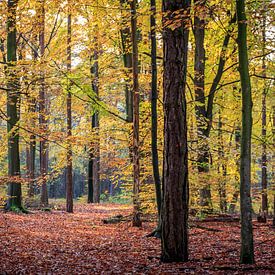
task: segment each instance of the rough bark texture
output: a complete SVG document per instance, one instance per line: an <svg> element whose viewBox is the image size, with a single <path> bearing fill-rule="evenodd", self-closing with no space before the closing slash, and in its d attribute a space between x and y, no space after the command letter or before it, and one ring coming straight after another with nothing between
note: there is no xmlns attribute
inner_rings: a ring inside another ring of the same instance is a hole
<svg viewBox="0 0 275 275"><path fill-rule="evenodd" d="M188 232L187 228L188 216L188 175L187 152L187 132L185 92L186 82L189 23L189 15L190 1L186 0L179 0L167 1L163 0L162 5L164 14L163 19L164 66L163 84L164 92L164 156L163 179L163 195L161 216L162 224L161 248L162 250L161 259L163 262L188 261Z"/></svg>
<svg viewBox="0 0 275 275"><path fill-rule="evenodd" d="M151 9L150 22L151 44L151 69L152 73L151 78L151 144L152 158L153 172L155 184L156 199L157 203L158 214L160 215L161 207L161 184L159 170L158 148L157 144L158 144L158 126L157 103L158 98L157 81L157 64L156 59L157 55L156 36L156 22L155 18L156 14L156 0L150 0Z"/></svg>
<svg viewBox="0 0 275 275"><path fill-rule="evenodd" d="M40 80L39 103L39 122L41 131L45 137L47 128L47 124L46 115L47 109L45 81L45 74L43 66L44 53L45 49L45 4L44 0L39 0L39 9L38 13L39 21L39 40L41 60L41 70L40 72L41 76ZM48 205L47 178L48 162L47 154L48 146L45 138L40 139L40 164L41 188L41 203L44 207Z"/></svg>
<svg viewBox="0 0 275 275"><path fill-rule="evenodd" d="M7 34L7 69L6 73L7 77L7 86L8 90L7 95L7 115L8 119L7 121L8 143L8 174L9 178L8 185L8 197L7 209L18 208L22 208L21 202L22 198L21 184L20 179L20 169L19 146L19 132L17 126L19 119L19 103L20 99L19 86L19 78L17 77L16 66L16 15L17 1L9 0L8 3Z"/></svg>
<svg viewBox="0 0 275 275"><path fill-rule="evenodd" d="M252 123L252 103L251 88L248 63L247 40L247 24L245 12L245 0L236 0L237 10L238 34L239 68L242 92L242 124L241 147L240 181L240 194L241 216L241 249L240 262L244 264L254 264L254 254L253 238L252 217L251 192L250 190L251 184L251 145Z"/></svg>
<svg viewBox="0 0 275 275"><path fill-rule="evenodd" d="M133 82L133 148L133 193L133 226L139 227L142 225L140 216L141 214L139 192L140 194L140 166L139 159L140 155L139 148L139 93L138 70L138 51L137 28L137 23L136 4L137 4L136 0L131 1L131 25L132 57L132 62L133 66L132 70Z"/></svg>
<svg viewBox="0 0 275 275"><path fill-rule="evenodd" d="M72 146L71 142L72 132L72 101L71 88L71 84L70 80L68 80L67 89L67 143L68 141L67 158L66 191L66 211L70 213L74 212L73 211L73 177L72 156ZM70 10L68 15L67 22L67 73L70 74L71 70L71 17Z"/></svg>

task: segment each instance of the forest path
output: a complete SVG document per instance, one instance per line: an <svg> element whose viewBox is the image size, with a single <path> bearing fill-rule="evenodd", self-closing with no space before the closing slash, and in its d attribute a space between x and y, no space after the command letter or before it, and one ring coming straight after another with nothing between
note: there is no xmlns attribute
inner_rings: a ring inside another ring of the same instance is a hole
<svg viewBox="0 0 275 275"><path fill-rule="evenodd" d="M160 250L160 241L154 238L143 237L154 229L154 223L144 223L141 229L131 227L131 221L117 224L103 224L102 219L120 214L127 215L131 214L131 208L127 206L114 204L98 204L92 205L76 204L75 213L71 214L61 211L44 212L36 211L31 214L0 213L0 274L47 274L130 274L134 273L141 274L177 274L181 273L198 274L275 274L274 231L269 225L254 223L254 230L257 264L251 267L238 265L239 249L239 239L240 227L236 222L224 223L220 222L212 223L200 223L204 228L191 227L190 232L190 262L186 263L161 264L159 260ZM217 231L209 231L205 228L218 229Z"/></svg>

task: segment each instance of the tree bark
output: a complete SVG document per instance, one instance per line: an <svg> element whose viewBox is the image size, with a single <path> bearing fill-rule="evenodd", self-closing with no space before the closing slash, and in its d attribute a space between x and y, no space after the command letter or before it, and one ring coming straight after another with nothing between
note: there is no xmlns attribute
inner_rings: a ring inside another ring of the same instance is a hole
<svg viewBox="0 0 275 275"><path fill-rule="evenodd" d="M123 55L123 61L126 72L125 87L125 92L126 118L127 122L132 123L133 121L133 91L131 90L130 83L130 71L132 68L132 62L131 41L131 30L129 26L127 26L128 18L126 18L122 13L122 28L120 32L121 34L122 45ZM120 4L121 8L125 8L128 4L128 0L120 0Z"/></svg>
<svg viewBox="0 0 275 275"><path fill-rule="evenodd" d="M252 223L251 187L251 145L252 123L252 104L251 87L248 62L247 41L247 23L245 11L245 0L236 0L238 28L238 39L239 65L239 70L241 82L242 94L242 123L241 146L240 182L240 194L241 216L241 249L240 262L243 264L254 264L254 259L253 230Z"/></svg>
<svg viewBox="0 0 275 275"><path fill-rule="evenodd" d="M266 118L266 97L267 91L266 82L263 78L264 84L264 88L262 94L262 148L262 161L261 165L262 175L262 208L261 210L265 220L268 213L268 206L267 185L268 185L267 180L267 154L266 137L267 139L266 132L267 123ZM263 45L262 53L263 51L262 65L262 69L263 77L265 78L266 76L266 58L265 54L266 42L266 9L265 0L264 2L263 22L262 33Z"/></svg>
<svg viewBox="0 0 275 275"><path fill-rule="evenodd" d="M73 213L73 194L74 196L73 187L73 181L72 152L72 146L71 142L72 132L72 101L71 88L71 84L70 80L68 80L67 89L67 140L68 144L67 155L67 166L66 189L66 211L70 213ZM69 13L68 11L67 26L67 72L70 78L71 68L71 31L72 33L71 26L71 17L70 4L68 1L68 7Z"/></svg>
<svg viewBox="0 0 275 275"><path fill-rule="evenodd" d="M188 180L187 135L186 106L185 92L186 88L187 58L188 48L190 1L186 0L176 1L178 0L168 1L162 0L163 18L163 30L164 64L163 86L164 92L164 156L163 179L163 195L161 217L162 224L161 229L162 234L161 239L161 250L162 248L161 260L165 262L188 261L188 230L187 226L188 220Z"/></svg>
<svg viewBox="0 0 275 275"><path fill-rule="evenodd" d="M42 134L45 136L47 131L47 122L46 115L47 109L45 81L45 68L43 68L43 63L45 48L45 2L44 0L39 0L39 9L38 13L39 21L39 43L40 47L41 65L40 77L41 77L40 81L39 102L39 122ZM40 164L41 188L41 204L46 207L48 204L47 177L48 160L47 155L48 147L47 142L45 137L40 140Z"/></svg>
<svg viewBox="0 0 275 275"><path fill-rule="evenodd" d="M139 97L138 66L138 51L137 28L137 19L136 8L137 2L134 0L130 2L131 8L131 31L132 53L132 62L133 92L133 151L133 208L133 226L137 227L141 227L142 224L140 214L141 216L140 200L139 196L140 190L140 165L139 160L140 154L139 128Z"/></svg>
<svg viewBox="0 0 275 275"><path fill-rule="evenodd" d="M272 109L272 131L273 137L272 146L273 150L272 159L272 177L273 179L272 186L274 194L273 197L273 226L275 226L275 106L273 106Z"/></svg>
<svg viewBox="0 0 275 275"><path fill-rule="evenodd" d="M8 90L7 95L7 115L8 119L7 121L8 143L8 174L9 178L8 185L8 196L7 209L11 211L13 207L21 209L22 207L22 195L20 177L20 168L19 145L19 131L18 127L19 119L19 106L20 98L19 83L19 79L17 75L16 66L17 57L16 56L16 13L17 5L18 1L14 0L8 0L7 35L7 69L6 73L7 77L7 86Z"/></svg>
<svg viewBox="0 0 275 275"><path fill-rule="evenodd" d="M236 206L238 199L240 191L240 183L239 185L240 180L239 176L240 172L240 144L241 134L240 132L241 130L239 126L237 126L235 130L235 144L237 155L235 156L236 162L237 176L235 176L235 187L231 202L229 208L229 213L235 213Z"/></svg>
<svg viewBox="0 0 275 275"><path fill-rule="evenodd" d="M226 213L227 211L227 205L226 186L226 182L227 168L225 158L224 147L222 133L222 127L223 125L220 110L219 113L219 119L218 128L219 148L219 159L220 163L218 167L220 175L219 180L219 186L220 206L220 210L222 213Z"/></svg>
<svg viewBox="0 0 275 275"><path fill-rule="evenodd" d="M198 169L200 181L203 186L200 191L200 206L203 208L202 211L210 212L212 211L211 200L211 194L210 185L208 181L207 175L209 172L209 157L210 151L208 141L206 134L207 123L206 118L205 93L205 51L204 47L205 31L205 27L206 23L203 17L205 12L206 6L206 0L194 0L195 13L194 20L195 53L194 70L195 71L194 82L196 104L195 108L196 112L197 127L198 141Z"/></svg>
<svg viewBox="0 0 275 275"><path fill-rule="evenodd" d="M155 184L156 200L157 204L158 214L160 217L161 205L161 184L159 170L158 148L157 143L158 145L158 123L157 102L158 98L157 81L157 64L156 59L157 55L156 32L156 18L155 20L156 12L156 0L150 0L151 9L150 22L151 44L151 72L152 70L151 79L151 141L152 161L154 180Z"/></svg>
<svg viewBox="0 0 275 275"><path fill-rule="evenodd" d="M100 203L100 152L99 129L99 113L97 109L95 109L91 119L92 121L92 130L94 139L90 145L89 157L88 172L88 203ZM93 53L90 58L91 63L90 70L92 81L92 88L97 98L99 95L99 82L98 84L99 77L98 54L98 40L97 25L96 27L96 34L94 40L94 46Z"/></svg>

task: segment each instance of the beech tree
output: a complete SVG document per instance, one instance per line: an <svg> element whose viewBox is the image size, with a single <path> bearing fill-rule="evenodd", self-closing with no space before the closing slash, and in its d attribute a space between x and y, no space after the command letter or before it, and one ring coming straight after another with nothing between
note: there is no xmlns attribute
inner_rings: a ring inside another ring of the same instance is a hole
<svg viewBox="0 0 275 275"><path fill-rule="evenodd" d="M71 57L72 53L71 48L71 8L69 3L68 2L68 6L67 29L67 71L69 79L68 78L67 89L67 139L68 144L67 155L67 162L66 185L66 208L67 212L72 213L73 211L73 177L72 154L72 146L71 142L72 132L72 106L71 83L70 79L71 67Z"/></svg>
<svg viewBox="0 0 275 275"><path fill-rule="evenodd" d="M188 261L188 173L187 150L187 137L186 106L185 92L186 86L187 60L188 47L190 0L172 1L167 1L163 0L162 4L163 16L163 32L164 66L163 80L164 98L164 156L163 179L163 195L161 215L161 247L162 251L161 258L163 262Z"/></svg>
<svg viewBox="0 0 275 275"><path fill-rule="evenodd" d="M238 27L238 40L239 66L239 70L241 82L242 96L242 120L241 143L241 148L240 179L240 195L241 217L241 249L240 262L244 264L254 264L254 251L253 238L252 217L251 192L251 145L252 123L252 105L251 86L249 73L247 45L247 21L245 11L245 0L237 0L236 3Z"/></svg>
<svg viewBox="0 0 275 275"><path fill-rule="evenodd" d="M8 3L7 32L7 68L6 72L7 80L7 111L8 151L8 174L9 178L8 185L8 196L7 209L17 208L22 209L22 195L20 177L20 168L19 145L19 131L18 126L19 120L19 116L20 108L19 110L20 94L19 79L17 75L16 66L17 59L16 52L17 45L16 28L16 13L17 5L18 1L14 0L9 0Z"/></svg>

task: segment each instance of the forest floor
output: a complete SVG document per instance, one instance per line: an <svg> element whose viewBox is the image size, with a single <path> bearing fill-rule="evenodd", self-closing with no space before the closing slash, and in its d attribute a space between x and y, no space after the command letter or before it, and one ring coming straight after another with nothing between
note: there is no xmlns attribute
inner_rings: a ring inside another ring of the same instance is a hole
<svg viewBox="0 0 275 275"><path fill-rule="evenodd" d="M63 211L54 211L48 212L34 211L30 214L21 214L0 212L0 274L134 274L178 274L182 273L195 274L275 274L275 261L274 230L270 224L254 223L255 252L256 264L251 266L238 264L240 243L239 239L240 227L238 222L194 222L190 229L190 261L186 263L180 263L164 264L160 263L160 239L144 237L154 229L155 224L151 222L144 222L141 229L132 227L130 221L116 224L104 224L101 220L119 214L128 215L132 212L129 206L110 204L86 205L76 205L74 214L69 214Z"/></svg>

